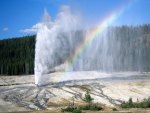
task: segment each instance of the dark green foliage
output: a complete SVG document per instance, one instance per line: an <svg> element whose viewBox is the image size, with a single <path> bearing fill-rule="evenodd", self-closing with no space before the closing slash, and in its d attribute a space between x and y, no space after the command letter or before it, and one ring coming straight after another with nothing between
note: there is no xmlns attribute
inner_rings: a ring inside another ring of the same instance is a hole
<svg viewBox="0 0 150 113"><path fill-rule="evenodd" d="M115 108L111 109L114 111L117 111L117 109Z"/></svg>
<svg viewBox="0 0 150 113"><path fill-rule="evenodd" d="M69 106L63 109L62 107L61 111L64 112L72 112L76 109L78 108L71 106Z"/></svg>
<svg viewBox="0 0 150 113"><path fill-rule="evenodd" d="M84 106L79 106L79 109L82 110L89 110L90 109L90 105L86 105Z"/></svg>
<svg viewBox="0 0 150 113"><path fill-rule="evenodd" d="M85 95L85 98L83 100L88 103L91 103L93 99L90 95L88 90Z"/></svg>
<svg viewBox="0 0 150 113"><path fill-rule="evenodd" d="M80 111L81 110L85 110L98 111L104 109L102 107L96 104L89 104L91 105L79 106Z"/></svg>
<svg viewBox="0 0 150 113"><path fill-rule="evenodd" d="M147 99L142 99L144 100L140 102L136 101L138 102L132 102L132 98L130 98L128 102L123 102L121 105L122 108L150 108L150 97Z"/></svg>
<svg viewBox="0 0 150 113"><path fill-rule="evenodd" d="M3 75L16 75L29 74L33 74L34 72L34 63L35 45L35 36L24 36L26 37L16 38L10 39L0 40L0 74Z"/></svg>
<svg viewBox="0 0 150 113"><path fill-rule="evenodd" d="M132 106L133 104L132 98L129 98L129 105Z"/></svg>
<svg viewBox="0 0 150 113"><path fill-rule="evenodd" d="M63 109L60 110L63 112L68 112L77 113L81 113L83 109L84 110L89 110L94 111L98 111L104 109L102 107L96 104L92 104L88 105L82 106L77 107L69 106Z"/></svg>
<svg viewBox="0 0 150 113"><path fill-rule="evenodd" d="M97 105L98 104L93 104L91 105L90 106L90 110L95 111L103 110L102 109L102 107Z"/></svg>
<svg viewBox="0 0 150 113"><path fill-rule="evenodd" d="M74 109L72 113L81 113L83 112L79 109Z"/></svg>

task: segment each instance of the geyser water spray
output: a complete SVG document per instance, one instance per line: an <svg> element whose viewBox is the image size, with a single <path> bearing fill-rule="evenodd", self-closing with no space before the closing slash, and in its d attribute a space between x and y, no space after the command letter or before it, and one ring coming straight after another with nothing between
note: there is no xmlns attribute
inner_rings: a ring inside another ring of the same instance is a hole
<svg viewBox="0 0 150 113"><path fill-rule="evenodd" d="M61 7L60 11L54 21L52 21L47 11L45 9L44 14L44 15L40 24L40 28L38 30L36 39L35 56L35 66L34 70L35 74L35 84L40 85L46 84L48 79L46 75L47 74L51 71L52 71L54 67L59 65L65 62L73 52L75 50L73 50L79 41L78 37L74 36L77 34L76 32L78 28L79 22L79 20L77 16L72 13L71 12L68 6L64 6L62 7Z"/></svg>

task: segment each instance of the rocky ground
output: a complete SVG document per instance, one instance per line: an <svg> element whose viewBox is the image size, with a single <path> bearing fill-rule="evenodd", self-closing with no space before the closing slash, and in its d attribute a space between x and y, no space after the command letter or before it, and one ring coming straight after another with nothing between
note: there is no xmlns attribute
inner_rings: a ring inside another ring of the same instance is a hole
<svg viewBox="0 0 150 113"><path fill-rule="evenodd" d="M86 91L89 90L91 95L94 100L93 102L101 104L109 111L112 107L117 107L121 102L126 101L131 97L133 98L133 101L141 100L150 96L150 73L119 73L107 74L96 72L72 72L66 74L58 72L60 73L57 73L49 74L50 78L50 84L43 86L37 87L34 83L34 77L33 75L25 76L1 76L0 79L0 112L32 111L33 110L43 110L47 109L50 113L50 111L54 112L60 112L61 108L68 105L72 104L72 103L74 99L75 104L78 105L85 104L82 100ZM150 112L148 109L147 113Z"/></svg>

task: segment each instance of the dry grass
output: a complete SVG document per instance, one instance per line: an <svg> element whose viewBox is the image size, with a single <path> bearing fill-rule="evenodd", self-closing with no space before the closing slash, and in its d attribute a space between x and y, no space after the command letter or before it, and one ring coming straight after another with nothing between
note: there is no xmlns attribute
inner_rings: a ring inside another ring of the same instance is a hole
<svg viewBox="0 0 150 113"><path fill-rule="evenodd" d="M111 109L107 109L106 111L106 109L102 111L84 111L84 113L150 113L150 109L136 109L122 110L124 109L117 111L112 111ZM52 109L54 110L47 110L33 111L29 111L15 112L6 112L9 113L63 113L61 111L57 109L58 110Z"/></svg>

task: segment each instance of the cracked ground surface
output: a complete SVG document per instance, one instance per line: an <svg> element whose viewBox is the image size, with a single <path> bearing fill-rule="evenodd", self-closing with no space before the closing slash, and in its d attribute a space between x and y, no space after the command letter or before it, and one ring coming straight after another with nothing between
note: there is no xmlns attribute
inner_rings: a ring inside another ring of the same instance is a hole
<svg viewBox="0 0 150 113"><path fill-rule="evenodd" d="M91 95L94 100L93 102L98 103L104 104L104 105L112 107L116 106L122 102L123 101L127 101L131 96L133 99L133 101L140 100L141 100L150 96L150 76L148 72L146 75L132 76L128 76L122 77L122 76L103 78L88 79L76 80L70 80L39 87L38 87L32 83L34 83L34 76L23 76L19 77L15 76L1 76L0 79L0 112L19 111L37 110L50 109L56 108L60 109L60 107L65 106L71 104L74 99L75 104L79 105L80 104L84 104L83 100L82 100L86 91L89 90Z"/></svg>

